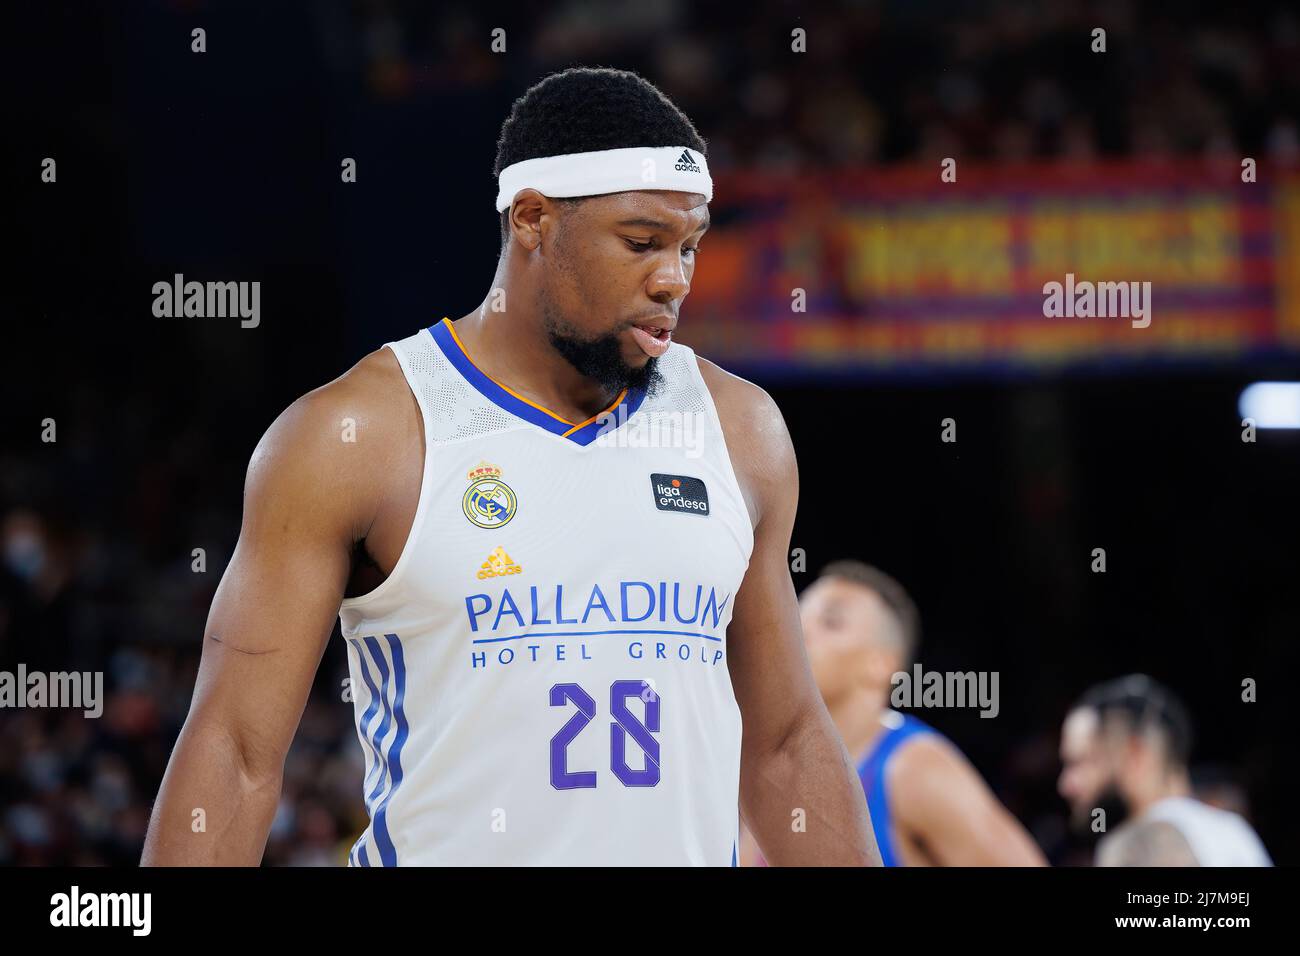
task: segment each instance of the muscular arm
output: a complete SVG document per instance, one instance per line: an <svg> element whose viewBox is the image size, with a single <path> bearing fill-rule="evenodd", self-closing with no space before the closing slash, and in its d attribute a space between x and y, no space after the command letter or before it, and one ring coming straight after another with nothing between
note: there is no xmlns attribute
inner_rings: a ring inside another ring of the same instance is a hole
<svg viewBox="0 0 1300 956"><path fill-rule="evenodd" d="M793 449L781 414L767 393L701 359L699 365L719 410L732 462L755 523L755 544L749 567L738 593L727 637L730 675L743 720L740 814L769 862L775 865L880 865L861 786L814 682L804 649L796 597L787 561L798 496L798 475Z"/></svg>
<svg viewBox="0 0 1300 956"><path fill-rule="evenodd" d="M347 584L352 546L365 535L377 507L369 474L384 472L384 436L397 428L402 409L384 406L393 398L379 386L396 367L395 359L376 352L343 377L299 399L276 420L256 448L247 471L241 536L211 604L191 708L168 765L152 815L142 857L142 865L258 865L279 800L285 760ZM343 418L356 419L357 441L343 442Z"/></svg>
<svg viewBox="0 0 1300 956"><path fill-rule="evenodd" d="M1003 807L971 764L950 744L932 735L913 739L901 748L890 763L888 784L897 827L941 866L1042 866L1047 864L1039 849L1018 821Z"/></svg>

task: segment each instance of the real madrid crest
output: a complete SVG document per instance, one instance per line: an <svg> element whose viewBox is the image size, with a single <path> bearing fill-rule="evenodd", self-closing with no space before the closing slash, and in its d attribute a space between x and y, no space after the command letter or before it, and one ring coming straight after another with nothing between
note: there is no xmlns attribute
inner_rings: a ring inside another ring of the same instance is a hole
<svg viewBox="0 0 1300 956"><path fill-rule="evenodd" d="M487 529L494 529L504 526L514 517L518 507L517 495L501 478L502 469L494 465L481 463L467 474L470 484L463 497L462 504L465 516L476 526Z"/></svg>

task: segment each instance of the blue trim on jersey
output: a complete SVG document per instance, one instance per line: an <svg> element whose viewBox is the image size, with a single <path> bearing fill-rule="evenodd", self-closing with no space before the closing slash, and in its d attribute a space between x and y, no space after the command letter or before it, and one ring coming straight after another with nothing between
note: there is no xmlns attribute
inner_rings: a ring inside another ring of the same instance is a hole
<svg viewBox="0 0 1300 956"><path fill-rule="evenodd" d="M391 785L380 804L376 819L376 832L382 863L386 866L395 866L397 862L396 852L389 835L386 819L387 806L402 780L401 752L410 732L403 709L406 684L406 672L401 644L396 634L384 634L388 641L393 659L393 666L396 685L393 707L398 730L389 749L391 764ZM369 637L366 642L374 642L372 648L382 661L377 639ZM383 841L378 839L382 833Z"/></svg>
<svg viewBox="0 0 1300 956"><path fill-rule="evenodd" d="M370 867L370 863L366 852L365 845L367 830L360 835L350 851L348 865L351 867Z"/></svg>
<svg viewBox="0 0 1300 956"><path fill-rule="evenodd" d="M584 446L595 440L613 419L615 428L634 415L646 397L644 389L628 389L621 402L606 411L598 418L575 429L576 425L525 401L508 391L475 366L453 335L449 321L445 319L427 329L444 355L462 377L485 397L504 410L549 432Z"/></svg>
<svg viewBox="0 0 1300 956"><path fill-rule="evenodd" d="M374 716L379 710L382 702L386 713L386 682L383 694L376 686L366 662L369 652L354 638L350 642L356 648L363 680L370 694L370 702L362 716L362 735L372 754L372 763L371 770L363 783L363 795L368 815L373 823L375 816L375 810L371 793L371 781L378 774L374 787L376 791L382 784L385 774L386 762L382 756L377 741L381 738L379 734L372 735L371 728ZM364 843L364 832L358 843Z"/></svg>
<svg viewBox="0 0 1300 956"><path fill-rule="evenodd" d="M703 633L666 630L654 630L630 628L624 629L585 631L561 632L530 632L525 634L494 638L473 639L472 644L494 643L527 638L585 636L629 634L641 634L698 637L717 642L721 642L723 638Z"/></svg>
<svg viewBox="0 0 1300 956"><path fill-rule="evenodd" d="M618 427L633 416L642 404L647 394L642 387L628 390L622 402L608 410L595 420L588 423L578 430L570 432L566 437L570 440L582 446L588 445L604 432Z"/></svg>
<svg viewBox="0 0 1300 956"><path fill-rule="evenodd" d="M353 639L349 642L356 648L362 676L370 695L370 701L362 716L361 723L362 735L372 755L371 768L363 784L363 795L367 792L374 774L379 771L381 763L377 747L370 734L371 725L380 705L380 694L374 683L366 663L366 653L357 640ZM368 813L371 809L368 798L366 804Z"/></svg>
<svg viewBox="0 0 1300 956"><path fill-rule="evenodd" d="M371 704L380 715L378 727L372 733L370 720L365 723L365 733L377 758L365 785L370 788L365 795L366 805L373 821L375 802L387 778L387 759L379 744L391 726L387 698L389 683L389 673L387 663L380 652L378 661L371 659L380 675L381 686L377 688L364 659L361 663L363 678L371 694ZM377 644L372 645L373 638L366 638L365 655L377 653Z"/></svg>
<svg viewBox="0 0 1300 956"><path fill-rule="evenodd" d="M899 727L886 730L858 765L858 774L866 796L873 830L884 866L891 867L901 866L893 841L892 817L885 779L885 773L889 759L906 741L916 736L937 733L933 728L916 718L906 714L899 714L903 721Z"/></svg>
<svg viewBox="0 0 1300 956"><path fill-rule="evenodd" d="M738 862L737 845L733 840L733 854L731 864L732 867L738 867Z"/></svg>
<svg viewBox="0 0 1300 956"><path fill-rule="evenodd" d="M363 679L371 695L371 700L362 718L362 734L374 757L371 771L363 785L363 792L382 866L395 866L398 858L387 827L387 806L402 778L400 755L409 733L403 707L406 683L406 677L403 652L397 634L385 634L394 661L391 673L378 639L372 636L349 640L357 650ZM394 738L385 749L378 746L395 722L397 729ZM378 688L366 662L368 656L381 677ZM363 866L370 866L365 852L363 835L360 844L360 859ZM379 724L372 734L371 727L376 711L381 713ZM394 702L390 705L388 699L390 683L395 687ZM380 799L386 780L390 785Z"/></svg>

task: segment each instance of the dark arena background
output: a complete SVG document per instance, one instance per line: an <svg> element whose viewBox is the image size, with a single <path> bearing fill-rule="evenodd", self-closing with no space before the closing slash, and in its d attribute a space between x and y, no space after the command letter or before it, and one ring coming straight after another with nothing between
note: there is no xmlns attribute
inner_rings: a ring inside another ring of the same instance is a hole
<svg viewBox="0 0 1300 956"><path fill-rule="evenodd" d="M1295 681L1300 658L1300 397L1300 300L1300 14L1291 3L780 3L634 2L497 5L413 2L24 4L11 23L17 79L6 99L7 256L0 445L0 670L102 671L104 711L0 709L0 865L136 866L161 776L189 706L209 603L237 539L245 468L256 442L282 409L386 342L474 307L491 283L500 239L492 167L497 132L513 100L544 75L576 64L636 70L673 98L706 138L717 190L679 340L769 391L785 413L802 480L790 566L799 590L831 559L858 557L894 574L914 595L924 622L919 661L927 670L998 672L1002 704L994 720L960 707L914 711L958 743L1054 865L1088 865L1092 846L1071 832L1057 786L1061 721L1081 691L1103 679L1144 671L1181 694L1196 721L1193 774L1202 797L1245 814L1279 865L1300 861L1296 808ZM265 864L341 866L363 825L362 754L342 688L347 662L339 638L331 641L290 756ZM155 317L152 287L174 278L261 283L260 319ZM1148 318L1047 315L1044 284L1077 279L1150 283Z"/></svg>

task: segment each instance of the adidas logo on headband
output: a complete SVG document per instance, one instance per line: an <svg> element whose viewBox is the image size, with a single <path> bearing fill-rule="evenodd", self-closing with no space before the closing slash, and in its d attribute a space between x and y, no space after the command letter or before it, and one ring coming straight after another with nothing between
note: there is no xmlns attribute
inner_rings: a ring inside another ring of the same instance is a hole
<svg viewBox="0 0 1300 956"><path fill-rule="evenodd" d="M674 168L675 170L699 173L701 170L699 166L688 150L684 149Z"/></svg>

